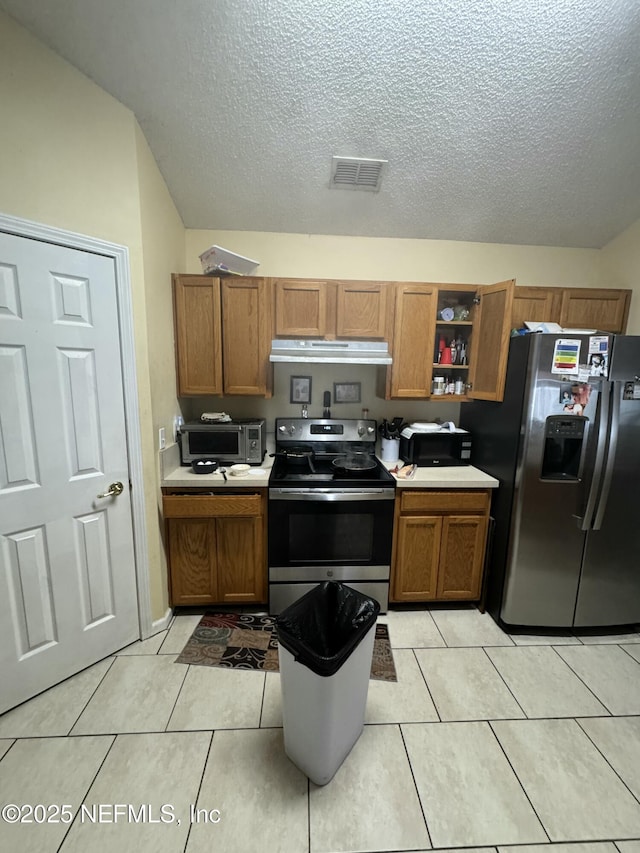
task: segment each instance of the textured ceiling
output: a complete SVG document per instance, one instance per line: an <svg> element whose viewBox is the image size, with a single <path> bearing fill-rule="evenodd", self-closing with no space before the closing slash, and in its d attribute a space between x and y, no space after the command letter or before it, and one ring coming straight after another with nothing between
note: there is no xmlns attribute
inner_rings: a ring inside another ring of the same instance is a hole
<svg viewBox="0 0 640 853"><path fill-rule="evenodd" d="M187 228L446 239L599 248L640 217L640 2L636 0L17 0L0 0L0 7L135 113ZM330 160L336 154L389 160L380 193L329 190Z"/></svg>

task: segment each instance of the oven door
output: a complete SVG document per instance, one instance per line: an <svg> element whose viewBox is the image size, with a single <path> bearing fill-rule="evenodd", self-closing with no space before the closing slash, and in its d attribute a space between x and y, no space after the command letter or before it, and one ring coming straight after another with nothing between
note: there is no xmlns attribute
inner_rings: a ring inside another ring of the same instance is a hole
<svg viewBox="0 0 640 853"><path fill-rule="evenodd" d="M271 581L291 580L297 568L306 567L309 571L304 573L308 580L315 579L318 574L321 581L329 576L339 581L349 567L372 567L371 577L379 568L388 579L391 559L395 493L393 489L377 488L348 490L316 488L307 489L271 488L269 492L269 576ZM319 574L312 571L314 567L320 568ZM296 579L302 579L297 572Z"/></svg>

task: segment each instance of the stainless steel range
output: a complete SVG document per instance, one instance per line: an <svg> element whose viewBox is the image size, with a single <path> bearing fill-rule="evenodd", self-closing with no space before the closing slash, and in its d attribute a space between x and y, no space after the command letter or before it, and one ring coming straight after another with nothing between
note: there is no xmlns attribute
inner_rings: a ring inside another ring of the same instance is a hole
<svg viewBox="0 0 640 853"><path fill-rule="evenodd" d="M395 479L375 456L376 420L351 420L284 418L276 420L276 455L269 482L269 608L272 614L278 613L318 583L327 580L339 580L376 599L380 604L382 613L387 610L394 513Z"/></svg>

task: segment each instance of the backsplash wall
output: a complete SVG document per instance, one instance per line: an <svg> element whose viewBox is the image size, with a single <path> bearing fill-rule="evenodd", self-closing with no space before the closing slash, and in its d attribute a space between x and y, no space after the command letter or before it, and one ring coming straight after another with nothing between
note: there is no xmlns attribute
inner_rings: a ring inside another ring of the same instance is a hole
<svg viewBox="0 0 640 853"><path fill-rule="evenodd" d="M232 396L183 397L180 401L185 420L198 420L202 412L223 411L237 418L256 417L267 419L267 433L273 433L275 417L300 417L302 405L290 403L290 380L292 376L311 376L311 401L307 408L310 418L322 417L324 390L331 393L331 415L335 418L360 418L364 407L369 408L369 417L380 421L385 418L402 417L408 421L452 420L457 424L459 416L460 404L453 398L443 402L384 400L376 396L377 367L366 365L344 365L296 364L276 363L274 367L274 393L272 398L266 399L260 397ZM334 403L334 383L357 382L361 383L361 401L357 403Z"/></svg>

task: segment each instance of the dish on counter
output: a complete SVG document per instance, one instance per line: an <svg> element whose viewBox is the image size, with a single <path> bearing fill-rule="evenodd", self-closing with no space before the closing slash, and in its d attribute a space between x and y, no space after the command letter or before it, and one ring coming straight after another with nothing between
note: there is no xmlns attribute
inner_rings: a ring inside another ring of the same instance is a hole
<svg viewBox="0 0 640 853"><path fill-rule="evenodd" d="M232 464L228 469L229 473L233 476L240 477L247 476L251 468L250 464Z"/></svg>
<svg viewBox="0 0 640 853"><path fill-rule="evenodd" d="M192 463L192 471L196 474L209 474L215 472L217 469L219 464L217 460L197 460Z"/></svg>
<svg viewBox="0 0 640 853"><path fill-rule="evenodd" d="M417 468L417 464L412 464L402 465L398 464L393 468L389 469L390 473L394 474L399 479L411 479L414 475Z"/></svg>

